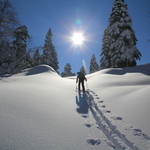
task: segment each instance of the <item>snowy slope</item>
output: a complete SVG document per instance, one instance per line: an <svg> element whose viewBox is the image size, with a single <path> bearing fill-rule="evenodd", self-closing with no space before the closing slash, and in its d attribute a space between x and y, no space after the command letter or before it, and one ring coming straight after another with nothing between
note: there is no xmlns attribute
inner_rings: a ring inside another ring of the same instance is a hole
<svg viewBox="0 0 150 150"><path fill-rule="evenodd" d="M149 127L150 121L149 110L150 102L149 98L150 96L150 64L147 65L139 66L133 68L115 69L106 69L86 76L88 80L88 82L84 84L87 90L84 95L80 95L75 89L76 88L75 77L65 78L61 78L52 68L45 65L37 66L37 67L25 70L22 73L10 76L4 76L0 78L0 149L5 150L31 150L82 150L93 150L97 149L106 150L111 150L116 149L120 150L124 149L141 150L150 150L150 132Z"/></svg>

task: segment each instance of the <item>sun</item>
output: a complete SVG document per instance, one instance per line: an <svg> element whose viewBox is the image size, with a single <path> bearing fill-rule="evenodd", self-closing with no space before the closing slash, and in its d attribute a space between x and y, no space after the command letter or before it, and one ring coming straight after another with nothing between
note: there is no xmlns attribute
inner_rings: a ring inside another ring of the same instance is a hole
<svg viewBox="0 0 150 150"><path fill-rule="evenodd" d="M73 34L72 41L73 41L75 45L81 45L84 39L83 35L81 34L83 33L77 33L77 32Z"/></svg>

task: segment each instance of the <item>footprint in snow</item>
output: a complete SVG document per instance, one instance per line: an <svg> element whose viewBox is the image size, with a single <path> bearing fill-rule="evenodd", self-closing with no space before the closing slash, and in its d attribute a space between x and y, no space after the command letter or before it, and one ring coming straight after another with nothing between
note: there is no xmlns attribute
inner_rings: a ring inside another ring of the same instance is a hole
<svg viewBox="0 0 150 150"><path fill-rule="evenodd" d="M93 145L97 145L101 144L101 140L99 139L95 139L89 138L85 140L89 143L87 144Z"/></svg>
<svg viewBox="0 0 150 150"><path fill-rule="evenodd" d="M133 132L134 136L143 136L145 139L150 140L150 137L140 129L133 129Z"/></svg>
<svg viewBox="0 0 150 150"><path fill-rule="evenodd" d="M111 111L109 110L103 110L104 113L111 113Z"/></svg>
<svg viewBox="0 0 150 150"><path fill-rule="evenodd" d="M101 107L105 108L107 106L103 105Z"/></svg>
<svg viewBox="0 0 150 150"><path fill-rule="evenodd" d="M103 103L105 101L98 101L98 103Z"/></svg>
<svg viewBox="0 0 150 150"><path fill-rule="evenodd" d="M111 113L111 111L110 110L106 110L106 113Z"/></svg>
<svg viewBox="0 0 150 150"><path fill-rule="evenodd" d="M123 118L124 117L115 116L110 117L115 120L122 120Z"/></svg>
<svg viewBox="0 0 150 150"><path fill-rule="evenodd" d="M88 116L86 115L82 115L83 118L88 118Z"/></svg>
<svg viewBox="0 0 150 150"><path fill-rule="evenodd" d="M86 125L89 129L92 125L89 123L85 123L85 127Z"/></svg>
<svg viewBox="0 0 150 150"><path fill-rule="evenodd" d="M94 94L95 94L95 92L91 90L89 91Z"/></svg>
<svg viewBox="0 0 150 150"><path fill-rule="evenodd" d="M96 128L100 130L101 130L101 129L98 125Z"/></svg>
<svg viewBox="0 0 150 150"><path fill-rule="evenodd" d="M133 132L134 136L141 136L142 134L142 130L140 129L133 129Z"/></svg>
<svg viewBox="0 0 150 150"><path fill-rule="evenodd" d="M150 137L146 134L143 132L142 134L145 139L150 140Z"/></svg>

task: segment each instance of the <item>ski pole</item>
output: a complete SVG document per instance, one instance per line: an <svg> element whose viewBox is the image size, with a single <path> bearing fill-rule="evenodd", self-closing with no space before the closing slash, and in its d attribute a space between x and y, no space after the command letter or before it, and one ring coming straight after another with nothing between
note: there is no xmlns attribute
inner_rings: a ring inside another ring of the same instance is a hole
<svg viewBox="0 0 150 150"><path fill-rule="evenodd" d="M77 89L77 81L76 83L76 91Z"/></svg>
<svg viewBox="0 0 150 150"><path fill-rule="evenodd" d="M87 89L89 90L87 81L86 80Z"/></svg>

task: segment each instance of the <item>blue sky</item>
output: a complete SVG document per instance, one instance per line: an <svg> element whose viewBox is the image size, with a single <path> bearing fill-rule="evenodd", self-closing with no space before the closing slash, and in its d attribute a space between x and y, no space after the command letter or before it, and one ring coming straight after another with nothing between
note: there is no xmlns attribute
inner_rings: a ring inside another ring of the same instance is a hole
<svg viewBox="0 0 150 150"><path fill-rule="evenodd" d="M74 73L78 72L82 65L84 60L88 72L89 68L90 60L93 54L95 54L99 65L102 43L103 33L109 23L108 20L110 16L112 5L113 7L114 0L10 0L10 1L18 14L18 16L21 21L21 25L26 25L28 29L29 33L32 38L31 47L36 47L43 46L45 42L45 37L50 27L53 34L52 41L58 54L59 64L60 69L59 70L60 74L64 70L64 66L68 63L70 63L72 67L72 72ZM136 36L138 40L137 47L142 54L141 61L137 61L137 65L143 64L150 63L150 42L147 40L150 39L150 14L149 16L150 8L150 0L125 0L125 2L128 6L128 12L132 20L133 27ZM73 46L73 42L68 39L70 38L75 31L82 32L85 39L82 46Z"/></svg>

